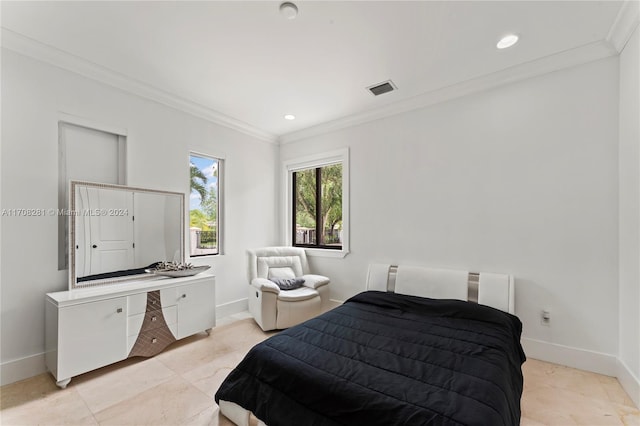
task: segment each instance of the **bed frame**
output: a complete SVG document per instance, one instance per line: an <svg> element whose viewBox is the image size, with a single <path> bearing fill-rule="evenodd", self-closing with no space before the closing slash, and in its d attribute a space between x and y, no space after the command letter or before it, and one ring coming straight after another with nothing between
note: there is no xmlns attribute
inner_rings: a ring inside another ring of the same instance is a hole
<svg viewBox="0 0 640 426"><path fill-rule="evenodd" d="M386 264L370 264L367 280L367 290L373 290L393 292L401 294L440 299L455 299L483 304L513 314L515 311L515 296L513 275L490 273L478 273L466 271L430 268L418 266L401 266Z"/></svg>
<svg viewBox="0 0 640 426"><path fill-rule="evenodd" d="M369 267L367 278L367 290L372 290L439 299L455 299L473 302L489 306L514 315L515 309L515 289L513 276L505 274L475 272L412 266L373 263ZM219 408L222 414L238 426L249 426L251 412L237 404L229 401L220 400ZM264 422L258 419L258 426L267 426Z"/></svg>

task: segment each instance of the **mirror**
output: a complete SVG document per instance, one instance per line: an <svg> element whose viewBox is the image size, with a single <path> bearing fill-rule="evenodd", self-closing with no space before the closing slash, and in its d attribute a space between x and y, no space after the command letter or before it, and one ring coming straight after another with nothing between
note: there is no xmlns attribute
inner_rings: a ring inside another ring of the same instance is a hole
<svg viewBox="0 0 640 426"><path fill-rule="evenodd" d="M70 289L87 287L136 279L152 275L147 274L143 271L161 261L176 262L184 262L184 194L115 185L72 181L70 193Z"/></svg>

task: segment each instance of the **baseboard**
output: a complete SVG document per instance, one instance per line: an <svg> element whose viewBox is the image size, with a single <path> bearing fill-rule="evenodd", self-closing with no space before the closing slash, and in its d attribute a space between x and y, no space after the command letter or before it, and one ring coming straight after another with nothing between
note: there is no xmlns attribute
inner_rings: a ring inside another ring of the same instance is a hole
<svg viewBox="0 0 640 426"><path fill-rule="evenodd" d="M225 317L248 310L248 299L244 298L219 305L216 306L216 317L217 319Z"/></svg>
<svg viewBox="0 0 640 426"><path fill-rule="evenodd" d="M608 354L551 343L529 338L522 338L521 342L527 357L554 363L609 376L616 377L618 373L618 360L616 356Z"/></svg>
<svg viewBox="0 0 640 426"><path fill-rule="evenodd" d="M617 358L617 367L618 367L616 376L619 382L638 408L640 408L640 379L634 375L625 363L621 360Z"/></svg>
<svg viewBox="0 0 640 426"><path fill-rule="evenodd" d="M47 371L45 364L45 353L40 353L19 359L6 362L0 364L0 386L8 384L29 378L43 373Z"/></svg>

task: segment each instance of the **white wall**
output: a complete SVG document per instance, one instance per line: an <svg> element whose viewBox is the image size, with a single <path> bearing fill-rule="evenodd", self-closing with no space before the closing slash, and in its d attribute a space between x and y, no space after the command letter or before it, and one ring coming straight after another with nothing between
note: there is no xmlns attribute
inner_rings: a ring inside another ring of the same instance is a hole
<svg viewBox="0 0 640 426"><path fill-rule="evenodd" d="M619 376L621 382L636 404L640 406L640 104L640 31L637 27L634 34L620 56L620 102L619 106L620 122L619 165L620 171L619 192L619 299L620 303L619 322L619 357L621 364Z"/></svg>
<svg viewBox="0 0 640 426"><path fill-rule="evenodd" d="M524 335L532 353L569 364L576 353L585 358L582 366L602 371L613 370L618 349L618 253L618 58L609 58L449 101L431 107L348 128L281 146L281 161L349 146L351 163L351 254L343 259L313 257L310 266L332 278L332 298L343 300L364 289L367 266L372 261L415 264L513 274L516 278L516 312L524 324ZM551 326L541 326L540 310L551 310ZM560 360L551 353L565 347L570 347L569 354Z"/></svg>
<svg viewBox="0 0 640 426"><path fill-rule="evenodd" d="M62 113L83 117L106 125L127 130L127 173L129 185L187 193L189 189L188 155L190 150L225 156L225 255L197 260L198 264L209 263L217 277L217 301L220 305L246 298L246 265L245 250L249 247L273 244L277 239L275 204L278 147L206 121L3 49L2 54L2 208L57 208L58 141L58 116ZM6 383L44 371L42 352L44 348L44 313L45 293L67 289L67 271L57 271L57 217L2 217L1 324L1 342L0 355L2 382ZM239 303L230 305L232 309L243 306Z"/></svg>

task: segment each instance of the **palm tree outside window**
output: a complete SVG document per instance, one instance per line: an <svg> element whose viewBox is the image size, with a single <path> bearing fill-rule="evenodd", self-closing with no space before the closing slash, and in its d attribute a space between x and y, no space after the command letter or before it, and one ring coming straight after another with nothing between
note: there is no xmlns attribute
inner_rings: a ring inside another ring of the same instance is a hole
<svg viewBox="0 0 640 426"><path fill-rule="evenodd" d="M217 158L193 153L189 156L190 176L190 189L189 204L190 208L189 221L190 228L189 253L190 257L220 254L219 233L220 185L220 171L222 160Z"/></svg>

